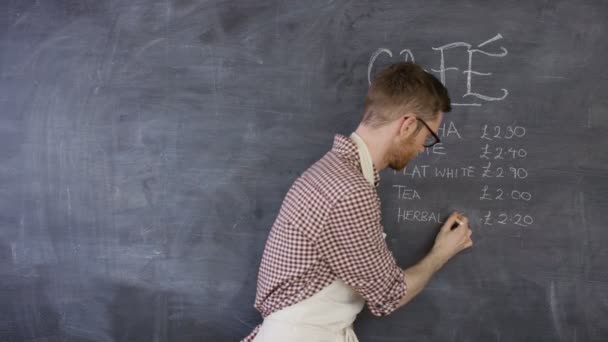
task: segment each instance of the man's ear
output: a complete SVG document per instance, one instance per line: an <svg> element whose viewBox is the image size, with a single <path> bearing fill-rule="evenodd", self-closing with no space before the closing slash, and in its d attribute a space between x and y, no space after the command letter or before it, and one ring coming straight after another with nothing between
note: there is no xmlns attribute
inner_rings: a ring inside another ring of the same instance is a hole
<svg viewBox="0 0 608 342"><path fill-rule="evenodd" d="M399 135L403 137L408 137L413 134L416 130L417 126L417 121L415 116L410 114L408 114L401 118L400 121L399 131Z"/></svg>

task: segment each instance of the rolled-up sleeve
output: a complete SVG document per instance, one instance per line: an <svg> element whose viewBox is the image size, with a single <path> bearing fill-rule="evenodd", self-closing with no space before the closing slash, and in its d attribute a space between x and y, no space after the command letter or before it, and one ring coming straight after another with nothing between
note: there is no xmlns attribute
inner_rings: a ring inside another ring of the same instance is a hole
<svg viewBox="0 0 608 342"><path fill-rule="evenodd" d="M320 234L318 242L319 252L339 278L352 287L365 299L372 314L376 316L383 316L392 313L407 290L403 270L397 266L394 257L389 249L383 236L383 228L381 224L380 205L376 195L365 188L341 198L334 204L328 214L326 225Z"/></svg>

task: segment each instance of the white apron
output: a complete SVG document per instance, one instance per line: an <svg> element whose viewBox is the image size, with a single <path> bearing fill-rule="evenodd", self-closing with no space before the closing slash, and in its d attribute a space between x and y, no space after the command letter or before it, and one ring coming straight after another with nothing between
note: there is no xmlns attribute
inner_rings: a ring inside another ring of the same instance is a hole
<svg viewBox="0 0 608 342"><path fill-rule="evenodd" d="M275 312L265 318L261 327L253 342L358 342L352 326L357 315L364 308L365 300L356 291L341 280L338 279L309 298L283 309ZM363 173L367 181L374 185L373 163L367 147L363 141L356 133L352 133L351 138L357 145Z"/></svg>

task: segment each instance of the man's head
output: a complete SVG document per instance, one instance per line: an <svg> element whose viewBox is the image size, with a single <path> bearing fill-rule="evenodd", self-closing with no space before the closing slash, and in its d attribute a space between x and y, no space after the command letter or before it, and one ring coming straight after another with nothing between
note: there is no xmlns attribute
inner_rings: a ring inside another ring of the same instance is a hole
<svg viewBox="0 0 608 342"><path fill-rule="evenodd" d="M391 65L380 72L374 79L368 91L365 101L365 108L361 125L373 131L383 134L387 144L383 163L395 170L401 169L420 152L424 151L425 140L434 138L431 131L436 132L443 118L443 113L451 111L450 99L447 90L439 80L416 64L409 62L404 62Z"/></svg>

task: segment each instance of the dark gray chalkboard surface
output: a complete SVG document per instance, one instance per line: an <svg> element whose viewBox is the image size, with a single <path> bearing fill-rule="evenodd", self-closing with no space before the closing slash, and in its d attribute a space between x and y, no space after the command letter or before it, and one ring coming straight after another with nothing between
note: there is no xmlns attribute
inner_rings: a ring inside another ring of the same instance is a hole
<svg viewBox="0 0 608 342"><path fill-rule="evenodd" d="M320 1L57 0L53 1L5 0L0 6L0 341L238 341L262 320L253 308L257 271L267 235L283 198L295 178L329 149L335 133L349 134L359 121L368 81L380 67L400 60L414 60L445 81L455 105L442 130L443 144L414 160L403 172L383 171L380 189L387 240L399 264L406 268L426 253L442 220L454 209L470 215L476 246L450 261L416 300L388 317L376 320L366 309L354 325L360 341L608 341L608 228L602 215L608 213L608 1Z"/></svg>

